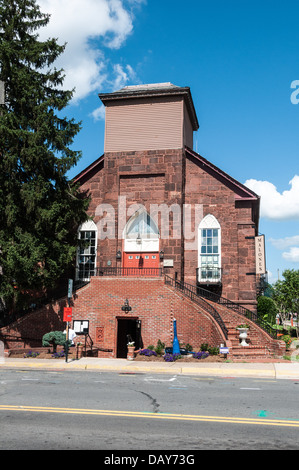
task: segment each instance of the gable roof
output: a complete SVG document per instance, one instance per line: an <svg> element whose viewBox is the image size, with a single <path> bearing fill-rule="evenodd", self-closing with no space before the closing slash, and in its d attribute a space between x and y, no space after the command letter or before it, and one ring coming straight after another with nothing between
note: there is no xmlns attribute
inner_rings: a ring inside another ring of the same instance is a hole
<svg viewBox="0 0 299 470"><path fill-rule="evenodd" d="M100 165L104 162L104 155L100 157L88 166L83 170L76 176L71 180L75 183L78 183L83 184L87 179L91 177L91 174L95 173Z"/></svg>
<svg viewBox="0 0 299 470"><path fill-rule="evenodd" d="M260 196L244 185L232 177L203 157L191 149L187 147L185 147L186 156L188 156L195 159L205 171L208 171L219 179L225 184L231 188L235 193L236 200L247 200L256 201L260 200ZM96 160L79 173L78 175L73 178L73 182L83 184L89 177L96 172L104 161L104 154Z"/></svg>
<svg viewBox="0 0 299 470"><path fill-rule="evenodd" d="M200 155L194 151L187 147L186 148L186 156L192 157L199 163L202 168L211 173L217 177L221 180L235 192L236 199L245 200L257 201L261 198L259 196L247 187L232 177L216 166Z"/></svg>

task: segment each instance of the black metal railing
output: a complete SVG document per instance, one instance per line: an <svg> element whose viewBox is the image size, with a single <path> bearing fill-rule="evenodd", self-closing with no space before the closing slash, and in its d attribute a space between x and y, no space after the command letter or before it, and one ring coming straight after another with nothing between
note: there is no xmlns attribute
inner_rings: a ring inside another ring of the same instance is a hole
<svg viewBox="0 0 299 470"><path fill-rule="evenodd" d="M205 284L221 284L222 280L222 268L204 266L206 267L201 267L196 269L197 282Z"/></svg>
<svg viewBox="0 0 299 470"><path fill-rule="evenodd" d="M168 275L165 275L165 284L170 285L175 288L179 290L188 297L195 303L201 307L211 315L215 320L221 329L225 338L228 339L228 331L220 315L216 309L212 306L202 297L197 293L196 287L178 280L174 279Z"/></svg>
<svg viewBox="0 0 299 470"><path fill-rule="evenodd" d="M277 339L277 330L270 325L257 315L259 314L252 311L217 294L201 287L197 286L192 286L190 287L195 288L199 296L204 298L217 304L223 305L257 324L260 327L269 334L272 338Z"/></svg>
<svg viewBox="0 0 299 470"><path fill-rule="evenodd" d="M107 267L99 267L94 270L92 274L94 275L84 279L85 281L90 280L90 277L96 276L105 276L128 277L162 277L163 273L163 268L143 268L127 267L109 266ZM80 273L77 274L80 276Z"/></svg>
<svg viewBox="0 0 299 470"><path fill-rule="evenodd" d="M52 302L60 299L67 296L68 279L63 279L60 281L60 285L48 292L45 296L37 298L32 298L30 306L11 312L4 308L0 311L0 328L5 327L13 323L24 316L37 310ZM88 281L76 280L73 284L73 295L81 288L88 284Z"/></svg>

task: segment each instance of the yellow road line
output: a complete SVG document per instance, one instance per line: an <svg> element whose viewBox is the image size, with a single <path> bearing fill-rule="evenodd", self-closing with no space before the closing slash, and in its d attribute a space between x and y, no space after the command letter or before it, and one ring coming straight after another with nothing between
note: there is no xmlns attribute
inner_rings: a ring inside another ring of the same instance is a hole
<svg viewBox="0 0 299 470"><path fill-rule="evenodd" d="M295 427L299 427L299 420L266 419L233 417L206 416L198 415L189 415L165 413L156 413L138 412L126 411L104 410L70 408L47 407L12 405L0 405L0 411L17 411L36 412L51 413L74 414L119 417L125 417L140 418L177 420L190 421L197 421L240 424L250 424L272 426Z"/></svg>

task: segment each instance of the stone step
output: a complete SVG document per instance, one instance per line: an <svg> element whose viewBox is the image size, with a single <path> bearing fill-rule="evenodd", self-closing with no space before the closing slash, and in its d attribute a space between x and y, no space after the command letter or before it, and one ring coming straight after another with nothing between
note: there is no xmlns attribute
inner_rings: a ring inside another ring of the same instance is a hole
<svg viewBox="0 0 299 470"><path fill-rule="evenodd" d="M233 346L231 350L231 355L234 357L244 357L248 358L253 357L257 358L258 357L268 357L272 355L270 351L266 348L261 347L257 346L237 347Z"/></svg>

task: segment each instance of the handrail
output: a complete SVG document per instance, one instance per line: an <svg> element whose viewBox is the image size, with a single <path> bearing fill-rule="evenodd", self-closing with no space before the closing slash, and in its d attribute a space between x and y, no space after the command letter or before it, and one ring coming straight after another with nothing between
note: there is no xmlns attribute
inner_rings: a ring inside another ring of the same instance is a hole
<svg viewBox="0 0 299 470"><path fill-rule="evenodd" d="M177 280L165 274L165 284L169 284L173 287L180 290L183 294L190 298L192 301L196 303L211 315L215 320L221 329L224 335L225 339L228 339L228 331L221 317L215 308L209 304L206 300L199 296L193 286Z"/></svg>
<svg viewBox="0 0 299 470"><path fill-rule="evenodd" d="M257 324L261 328L269 334L273 339L277 339L277 330L270 325L258 316L258 314L217 294L209 291L201 287L197 286L187 285L191 288L195 288L198 293L198 295L218 304L223 305L228 308L233 310L241 315Z"/></svg>
<svg viewBox="0 0 299 470"><path fill-rule="evenodd" d="M163 273L163 268L148 268L126 267L111 266L109 267L100 267L96 268L95 273L96 276L117 276L121 277L123 276L128 277L132 276L133 277L162 277Z"/></svg>
<svg viewBox="0 0 299 470"><path fill-rule="evenodd" d="M23 309L12 312L9 312L5 309L1 311L0 316L0 328L6 327L15 322L26 315L34 312L48 304L59 299L67 296L67 280L63 279L65 282L65 286L61 286L56 289L54 289L45 296L40 298L32 299L32 303L31 306ZM76 280L73 285L73 295L78 290L90 282L88 281Z"/></svg>

